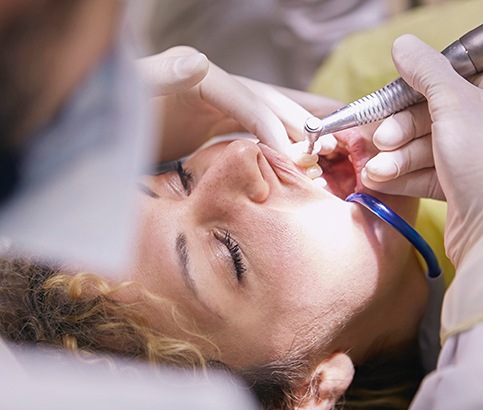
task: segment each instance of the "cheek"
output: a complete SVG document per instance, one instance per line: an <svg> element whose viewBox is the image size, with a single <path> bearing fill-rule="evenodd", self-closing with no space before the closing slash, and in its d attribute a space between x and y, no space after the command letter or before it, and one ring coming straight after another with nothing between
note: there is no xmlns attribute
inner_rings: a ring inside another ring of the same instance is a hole
<svg viewBox="0 0 483 410"><path fill-rule="evenodd" d="M316 287L320 290L320 273L322 265L320 255L313 246L307 232L301 224L294 221L292 216L284 215L284 217L279 216L274 224L264 226L264 229L257 233L258 243L256 250L256 255L252 260L256 261L257 268L263 288L275 307L282 304L294 306L310 303L308 299L310 291Z"/></svg>
<svg viewBox="0 0 483 410"><path fill-rule="evenodd" d="M380 255L367 240L366 233L356 225L350 213L342 212L326 212L319 216L321 210L317 209L315 214L308 209L291 217L291 222L284 235L280 235L272 249L271 255L265 258L265 268L277 276L272 276L270 285L298 305L317 306L318 311L327 312L339 308L341 313L353 307L361 305L371 298L377 288L381 267Z"/></svg>

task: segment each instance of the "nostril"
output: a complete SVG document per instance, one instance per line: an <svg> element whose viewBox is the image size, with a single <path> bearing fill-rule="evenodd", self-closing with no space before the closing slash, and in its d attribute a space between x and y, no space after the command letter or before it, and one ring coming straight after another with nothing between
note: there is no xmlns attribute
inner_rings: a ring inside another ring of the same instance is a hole
<svg viewBox="0 0 483 410"><path fill-rule="evenodd" d="M265 180L261 168L261 162L266 160L257 144L252 140L236 140L229 144L225 153L225 166L229 167L229 171L232 179L234 189L237 190L254 202L261 203L267 200L270 191L269 184Z"/></svg>
<svg viewBox="0 0 483 410"><path fill-rule="evenodd" d="M270 189L268 183L261 178L260 181L256 182L256 183L251 185L250 189L248 191L248 196L253 202L257 203L261 203L265 202L268 198L270 191Z"/></svg>

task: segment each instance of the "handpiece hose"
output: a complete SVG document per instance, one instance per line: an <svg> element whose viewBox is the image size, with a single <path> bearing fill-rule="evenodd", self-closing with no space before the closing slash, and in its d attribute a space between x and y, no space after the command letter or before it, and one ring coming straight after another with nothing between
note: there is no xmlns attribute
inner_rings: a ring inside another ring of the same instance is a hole
<svg viewBox="0 0 483 410"><path fill-rule="evenodd" d="M340 131L349 128L381 120L414 104L424 100L424 96L409 86L402 78L398 78L381 89L350 104L319 120L319 125L314 133L313 121L308 130L306 123L305 131L314 142L319 136ZM481 25L466 34L443 50L442 54L449 60L455 70L465 78L483 71L483 25Z"/></svg>

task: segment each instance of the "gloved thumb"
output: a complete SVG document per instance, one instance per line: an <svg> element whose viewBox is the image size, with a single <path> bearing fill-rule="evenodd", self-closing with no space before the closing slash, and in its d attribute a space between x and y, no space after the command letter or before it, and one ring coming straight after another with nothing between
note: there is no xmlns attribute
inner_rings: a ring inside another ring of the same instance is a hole
<svg viewBox="0 0 483 410"><path fill-rule="evenodd" d="M430 111L432 111L431 104L438 103L438 108L447 106L447 104L441 104L439 99L444 99L446 95L446 91L451 92L462 82L467 81L455 73L455 72L449 61L445 56L428 45L414 35L406 34L396 39L393 45L392 52L394 63L401 76L412 88L426 96L430 105ZM435 94L437 94L437 98L435 101Z"/></svg>
<svg viewBox="0 0 483 410"><path fill-rule="evenodd" d="M170 94L187 90L195 86L203 80L207 74L209 69L209 62L206 56L202 53L174 56L161 53L156 55L150 56L139 60L138 64L142 74L148 84L152 86L156 95L158 96Z"/></svg>

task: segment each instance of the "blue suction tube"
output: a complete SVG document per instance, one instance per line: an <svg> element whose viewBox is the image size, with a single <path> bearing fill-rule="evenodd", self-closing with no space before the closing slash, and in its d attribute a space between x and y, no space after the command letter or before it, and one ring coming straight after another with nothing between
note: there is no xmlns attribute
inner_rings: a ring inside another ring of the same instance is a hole
<svg viewBox="0 0 483 410"><path fill-rule="evenodd" d="M427 270L426 275L430 278L438 278L441 274L441 269L437 259L433 251L429 245L419 233L397 214L383 203L369 194L356 192L349 195L346 199L347 202L352 202L360 204L393 227L409 241L423 257L427 265Z"/></svg>

